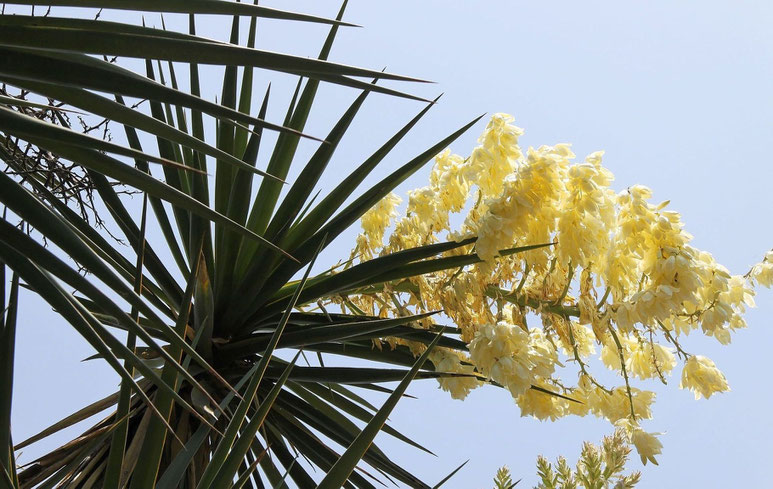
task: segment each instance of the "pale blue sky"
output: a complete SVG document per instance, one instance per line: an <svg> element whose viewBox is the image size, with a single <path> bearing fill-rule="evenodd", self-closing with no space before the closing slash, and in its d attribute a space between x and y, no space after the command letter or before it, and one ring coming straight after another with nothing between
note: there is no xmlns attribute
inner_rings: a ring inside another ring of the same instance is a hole
<svg viewBox="0 0 773 489"><path fill-rule="evenodd" d="M523 146L570 142L579 156L603 148L605 165L616 175L616 191L638 182L654 189L656 201L669 199L695 237L693 245L710 252L734 273L744 273L773 245L770 143L773 139L771 81L773 73L773 3L765 1L533 2L389 1L352 0L345 18L366 28L342 30L330 59L434 80L434 85L393 85L427 97L446 93L421 124L392 155L371 182L481 113L509 112L524 129ZM665 431L660 466L646 466L641 487L769 487L768 459L773 451L769 354L773 341L769 318L773 310L773 292L763 288L757 298L758 308L747 313L748 329L737 334L728 348L694 335L689 338L690 350L710 356L726 374L733 391L697 402L689 392L679 390L676 376L665 389L653 382L644 386L658 391L653 420L644 425L649 431ZM472 461L446 486L450 488L488 488L496 468L506 463L525 488L533 486L536 455L576 457L583 440L597 441L611 430L608 423L590 418L571 418L548 424L522 417L507 393L493 388L476 389L465 402L454 401L432 381L417 382L408 391L419 398L400 402L391 423L438 454L436 459L385 438L379 442L408 468L432 484L469 457ZM13 428L18 440L116 387L116 376L100 363L75 364L92 352L45 307L29 299L28 314L35 308L34 320L20 330ZM348 171L422 107L419 103L372 94L332 164L332 174ZM313 56L326 32L322 27L266 21L261 26L262 47ZM323 136L355 93L324 86L308 131ZM265 1L266 5L330 16L338 10L337 2L319 1ZM273 121L281 118L292 78L268 76L257 84L273 80ZM481 122L451 148L468 155L485 123ZM340 239L327 259L348 253L354 231ZM426 170L402 186L400 192L426 184ZM222 23L213 23L208 35L223 38ZM47 390L43 397L24 387L33 383ZM44 337L43 351L30 349Z"/></svg>

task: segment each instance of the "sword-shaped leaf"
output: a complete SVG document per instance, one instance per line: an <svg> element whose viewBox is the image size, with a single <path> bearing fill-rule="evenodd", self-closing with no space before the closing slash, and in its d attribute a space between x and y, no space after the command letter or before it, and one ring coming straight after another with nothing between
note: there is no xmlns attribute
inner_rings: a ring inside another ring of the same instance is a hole
<svg viewBox="0 0 773 489"><path fill-rule="evenodd" d="M119 486L121 478L121 470L124 465L126 456L127 440L129 432L129 414L131 406L131 383L121 382L115 417L117 421L115 431L111 438L109 450L105 464L105 485L110 488ZM136 267L138 272L134 278L134 290L137 294L141 293L142 285L142 272L144 264L146 248L147 212L147 194L144 194L139 235L133 247L136 253ZM130 351L136 351L136 335L133 330L127 333L126 346ZM138 324L139 316L139 310L138 306L132 306L130 321ZM130 363L128 360L123 363L128 372L133 373Z"/></svg>
<svg viewBox="0 0 773 489"><path fill-rule="evenodd" d="M220 0L14 0L6 3L37 6L57 6L132 10L158 12L201 14L241 15L275 19L350 26L356 25L316 16L292 12L266 7Z"/></svg>
<svg viewBox="0 0 773 489"><path fill-rule="evenodd" d="M440 333L419 358L411 369L405 375L395 390L389 397L370 422L365 426L360 434L346 450L330 471L326 474L316 489L339 489L349 477L359 461L363 456L384 424L410 383L417 375L442 334Z"/></svg>
<svg viewBox="0 0 773 489"><path fill-rule="evenodd" d="M41 222L46 223L61 221L65 225L63 229L67 229L73 234L94 253L125 280L131 281L137 272L133 265L95 229L85 220L56 197L41 183L30 177L27 181L42 198L55 211L50 214L42 213L43 218ZM143 294L151 305L171 318L173 314L168 305L176 301L171 298L178 295L167 291L178 288L175 283L173 288L163 290L153 283L149 277L143 276ZM18 171L20 167L14 165L10 159L10 167Z"/></svg>
<svg viewBox="0 0 773 489"><path fill-rule="evenodd" d="M134 320L128 316L108 297L98 288L52 253L19 230L4 221L0 221L0 228L3 232L3 237L0 242L20 254L22 249L27 257L61 279L68 284L92 298L97 307L110 314L128 331L136 335L145 342L169 364L175 365L180 372L191 384L200 388L199 384L186 369L181 369L165 349ZM125 289L118 288L119 294L134 304L140 309L148 310L150 318L155 321L160 330L165 332L165 337L171 344L181 348L192 357L224 385L228 386L227 382L190 346L174 330L170 331L148 307L139 307L145 304L135 295Z"/></svg>
<svg viewBox="0 0 773 489"><path fill-rule="evenodd" d="M402 266L362 280L359 284L353 285L352 288L364 287L369 285L383 283L402 279L414 276L445 270L451 270L482 262L483 260L475 253L470 254L424 260L407 264ZM499 256L507 256L545 247L551 246L555 243L544 243L517 247L499 251ZM336 289L336 291L342 291L345 289ZM352 267L352 270L357 267Z"/></svg>
<svg viewBox="0 0 773 489"><path fill-rule="evenodd" d="M100 353L107 362L121 377L132 385L136 392L156 415L161 417L143 390L139 388L132 376L119 361L113 350L117 351L122 358L130 361L135 368L161 388L165 385L157 375L119 341L107 332L101 330L101 326L96 319L92 316L66 293L46 272L38 268L23 255L12 249L4 243L0 242L0 258L17 272L36 292L62 315L85 340ZM194 410L181 397L178 401L185 409Z"/></svg>
<svg viewBox="0 0 773 489"><path fill-rule="evenodd" d="M80 409L32 436L15 445L13 450L17 451L62 430L74 425L99 413L111 407L117 403L118 399L118 393L116 392L105 397L85 407ZM138 380L138 383L143 388L150 383L145 379Z"/></svg>
<svg viewBox="0 0 773 489"><path fill-rule="evenodd" d="M201 425L188 440L182 450L178 454L169 464L164 472L159 479L155 487L158 489L172 489L177 488L194 456L210 433L210 427L206 425ZM259 365L256 364L235 384L234 389L238 391L242 389L246 383L252 379L257 371ZM235 392L229 392L225 397L218 405L218 411L223 413L235 397ZM214 416L218 417L219 413L215 411Z"/></svg>
<svg viewBox="0 0 773 489"><path fill-rule="evenodd" d="M15 489L19 487L11 429L11 416L17 319L18 315L19 295L19 274L13 273L11 280L11 285L6 304L6 265L0 260L0 306L3 310L0 314L0 463L7 476L5 482L10 483L10 487Z"/></svg>
<svg viewBox="0 0 773 489"><path fill-rule="evenodd" d="M326 276L307 287L300 299L302 303L334 292L351 288L361 283L421 260L474 243L477 238L473 237L460 241L452 241L421 246L396 252L360 263L339 273ZM288 284L278 291L276 295L264 310L268 312L274 310L274 304L278 303L294 292L296 284Z"/></svg>
<svg viewBox="0 0 773 489"><path fill-rule="evenodd" d="M369 334L376 334L382 331L426 318L437 313L437 311L415 315L395 318L373 320L340 324L333 324L309 327L296 328L292 331L286 331L276 347L280 348L287 348L300 347L311 344L337 341ZM222 347L219 351L230 356L239 357L254 353L260 353L269 343L271 334L261 334L242 340L236 340Z"/></svg>
<svg viewBox="0 0 773 489"><path fill-rule="evenodd" d="M249 422L241 430L238 438L222 463L207 466L217 469L217 473L211 484L203 484L204 476L198 488L214 488L227 487L228 483L232 481L238 469L240 463L250 448L252 441L272 407L274 402L285 384L301 352L299 351L282 374L275 382L272 388L259 403L257 410L250 415Z"/></svg>
<svg viewBox="0 0 773 489"><path fill-rule="evenodd" d="M366 423L372 420L373 413L362 407L345 396L339 393L346 388L339 386L334 390L333 388L328 389L321 384L289 382L287 387L321 411L332 417L340 418L342 423L349 419L341 413L348 414ZM433 456L434 453L396 430L386 423L381 430L386 433ZM378 411L374 407L371 411Z"/></svg>
<svg viewBox="0 0 773 489"><path fill-rule="evenodd" d="M331 83L336 83L337 77L363 77L402 81L423 82L419 79L310 58L250 48L201 38L177 36L173 37L158 33L157 29L134 26L131 33L120 31L120 23L114 24L115 29L110 30L104 29L105 21L91 21L104 26L98 30L72 26L65 28L48 27L32 21L15 25L11 22L0 22L0 46L50 49L53 45L59 51L110 56L115 56L221 65L249 66L311 77L321 76Z"/></svg>
<svg viewBox="0 0 773 489"><path fill-rule="evenodd" d="M11 106L35 108L45 110L68 112L84 115L85 113L74 110L61 107L38 103L18 98L5 96L6 95L0 95L0 104Z"/></svg>
<svg viewBox="0 0 773 489"><path fill-rule="evenodd" d="M139 487L153 487L157 477L162 453L167 437L166 425L155 418L151 420L140 450L139 458L142 462L133 473L130 488ZM190 306L198 276L198 267L194 267L188 281L181 308L175 326L175 330L179 336L184 337L186 328L189 320ZM165 362L160 378L175 389L180 385L178 369L179 363L182 359L183 348L173 345L169 348L172 361ZM170 419L174 398L166 391L160 391L154 399L157 408L167 421ZM187 373L187 368L183 367L183 371ZM204 387L198 386L201 391Z"/></svg>
<svg viewBox="0 0 773 489"><path fill-rule="evenodd" d="M351 422L343 424L339 423L340 417L327 416L323 415L303 400L287 392L282 392L276 401L277 411L286 418L296 419L318 433L345 447L349 446L360 432L359 428ZM392 477L410 485L414 484L418 479L388 458L381 449L372 443L363 456L363 460L375 468Z"/></svg>
<svg viewBox="0 0 773 489"><path fill-rule="evenodd" d="M469 458L468 460L464 462L445 477L435 485L432 489L438 489L450 479L469 462Z"/></svg>
<svg viewBox="0 0 773 489"><path fill-rule="evenodd" d="M337 367L295 367L289 379L299 382L332 382L362 386L369 384L378 384L388 382L397 382L404 378L408 370L403 369ZM435 379L445 377L467 377L471 375L429 371L422 371L417 374L415 378L428 379ZM284 369L276 365L270 365L266 372L266 377L270 379L278 379Z"/></svg>
<svg viewBox="0 0 773 489"><path fill-rule="evenodd" d="M223 247L223 256L218 264L215 289L216 295L216 309L221 309L228 296L225 292L232 289L235 275L237 275L236 264L240 247L243 241L242 237L233 233L225 233ZM234 177L226 216L243 225L246 225L250 202L249 197L252 192L253 179L244 171L238 171ZM259 130L251 134L243 155L245 162L252 165L256 164L263 130ZM270 85L264 97L258 117L263 117L267 110Z"/></svg>

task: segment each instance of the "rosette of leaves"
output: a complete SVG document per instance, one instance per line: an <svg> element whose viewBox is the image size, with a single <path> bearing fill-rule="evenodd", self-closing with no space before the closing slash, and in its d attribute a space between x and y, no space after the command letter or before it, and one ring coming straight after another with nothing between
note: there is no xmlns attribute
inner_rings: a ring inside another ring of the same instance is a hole
<svg viewBox="0 0 773 489"><path fill-rule="evenodd" d="M303 306L356 289L477 261L475 254L442 258L442 254L472 241L440 243L373 259L341 271L311 272L316 256L360 216L472 125L474 120L402 163L378 184L361 190L360 184L427 112L434 102L424 101L420 111L334 187L312 194L364 100L374 91L395 97L421 98L377 85L377 80L418 81L413 78L326 61L338 29L345 28L342 8L335 20L224 0L29 0L10 3L30 7L33 15L0 15L0 82L29 96L26 100L4 95L0 99L0 131L5 172L1 173L0 270L2 377L0 384L0 487L116 488L335 487L373 488L381 478L417 488L431 487L397 464L372 441L381 430L421 450L425 449L384 422L412 379L442 376L425 360L433 345L464 349L453 329L411 327L426 316L387 318L306 310ZM20 286L43 297L121 378L120 391L86 407L14 446L10 430L14 343ZM52 187L48 174L18 150L25 145L81 168L99 206L116 225L115 236L131 245L123 246L92 224ZM329 24L329 33L316 60L256 49L256 25L259 19ZM317 140L318 148L307 160L295 155L315 98L320 82L350 86L354 100ZM184 33L121 22L59 16L68 6L188 14L190 28ZM269 122L265 117L270 94L257 78L257 68L297 75L298 84L283 121ZM14 452L102 412L103 418L71 442L19 468ZM112 141L86 134L69 123L69 110L109 121L124 134ZM220 41L196 36L196 20L201 13L233 17L230 40ZM217 104L200 97L199 64L224 66L222 91ZM371 340L387 336L409 338L430 346L418 359L405 348L375 350ZM329 367L321 360L324 353L372 361L372 367ZM263 133L279 133L267 161L257 161ZM387 401L378 409L357 393L359 388L388 393ZM142 195L142 210L128 203L121 187ZM296 366L300 352L320 358L317 366ZM122 59L145 60L143 74L122 66ZM182 66L191 85L187 90L176 83ZM301 170L293 182L284 182L293 164ZM205 134L205 124L216 120L216 136ZM243 28L248 28L246 45L238 45ZM137 108L124 100L146 100Z"/></svg>

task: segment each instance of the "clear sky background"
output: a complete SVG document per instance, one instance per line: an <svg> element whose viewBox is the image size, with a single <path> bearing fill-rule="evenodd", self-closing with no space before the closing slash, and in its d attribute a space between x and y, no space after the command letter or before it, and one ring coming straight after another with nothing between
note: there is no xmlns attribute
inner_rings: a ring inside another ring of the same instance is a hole
<svg viewBox="0 0 773 489"><path fill-rule="evenodd" d="M341 30L331 60L412 75L438 82L431 85L391 85L429 98L445 91L445 96L369 182L371 183L481 113L508 112L525 131L521 146L570 142L579 157L603 148L604 164L616 175L615 190L639 183L653 188L656 201L671 200L671 208L680 212L696 247L709 251L734 273L744 273L773 246L771 143L773 139L773 30L773 3L766 1L656 1L642 2L582 1L351 1L345 18L366 28ZM693 334L687 343L690 351L711 357L727 376L733 391L700 401L678 387L678 373L665 388L654 380L639 386L658 391L653 420L645 423L646 430L665 432L659 466L645 466L642 487L771 487L768 463L773 450L773 423L770 416L773 291L760 289L756 308L746 315L749 328L736 334L727 348ZM431 484L469 457L470 463L446 485L450 488L488 488L496 469L506 463L525 488L535 484L535 457L541 453L551 459L562 453L574 461L583 440L597 441L612 430L608 423L592 418L567 418L550 424L523 417L507 392L491 387L475 390L465 402L454 401L432 381L421 381L408 391L419 398L402 400L390 423L434 451L437 459L383 437L381 447ZM93 352L44 304L27 292L19 335L13 420L17 441L115 389L118 377L99 362L76 363ZM323 190L365 158L423 106L419 103L372 94L333 162ZM262 21L259 36L260 47L314 57L327 31L323 27ZM307 131L322 137L357 94L325 85ZM261 87L272 80L271 120L281 120L294 80L288 76L266 75L255 82ZM331 16L338 10L337 1L264 1L265 5ZM456 153L468 155L484 125L484 120L451 146ZM326 254L327 264L348 253L356 230L349 232ZM206 36L226 38L225 24L212 18ZM427 184L427 168L400 188L400 192ZM215 99L218 73L211 73L212 91L203 95ZM36 452L30 449L20 461L30 461ZM301 154L309 154L315 146L305 143ZM77 433L70 431L56 440L62 442ZM642 468L635 455L631 468Z"/></svg>

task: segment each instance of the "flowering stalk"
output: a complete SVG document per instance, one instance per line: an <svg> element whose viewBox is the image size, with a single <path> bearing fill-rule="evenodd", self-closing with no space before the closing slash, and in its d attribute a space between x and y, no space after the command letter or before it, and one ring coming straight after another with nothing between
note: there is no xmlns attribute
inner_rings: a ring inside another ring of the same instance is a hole
<svg viewBox="0 0 773 489"><path fill-rule="evenodd" d="M441 348L430 357L437 370L468 375L440 379L441 387L460 400L485 380L508 389L524 415L553 420L564 416L593 414L614 423L637 449L643 461L654 461L662 446L653 433L644 432L639 423L650 418L654 393L632 386L632 379L665 379L677 365L676 352L685 363L680 386L704 397L730 390L726 380L710 359L686 353L678 341L696 328L726 345L732 332L745 327L744 309L754 305L754 285L773 285L773 251L745 275L732 275L708 253L692 246L679 214L667 209L668 202L651 203L652 190L637 184L617 193L610 188L614 175L601 164L603 152L595 152L578 162L567 143L522 150L517 142L523 132L508 114L494 114L469 157L457 156L447 149L436 156L427 186L409 192L405 213L398 218L399 196L389 195L362 217L363 231L352 254L363 260L429 244L477 238L474 242L443 253L443 257L477 255L477 263L346 291L345 296L329 299L350 309L387 318L440 310L458 327L465 348ZM599 346L601 363L622 376L623 386L605 388L591 375L589 360ZM579 380L571 387L555 374L563 359L577 363ZM423 343L395 337L375 341L375 346L407 347L415 356L423 350ZM515 253L501 250L546 243L552 244ZM433 324L428 317L412 327L424 330ZM542 322L540 327L529 327L526 320Z"/></svg>

